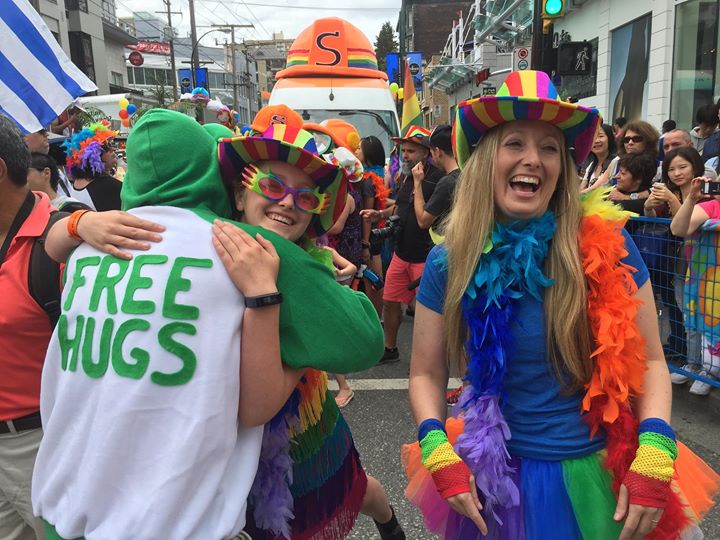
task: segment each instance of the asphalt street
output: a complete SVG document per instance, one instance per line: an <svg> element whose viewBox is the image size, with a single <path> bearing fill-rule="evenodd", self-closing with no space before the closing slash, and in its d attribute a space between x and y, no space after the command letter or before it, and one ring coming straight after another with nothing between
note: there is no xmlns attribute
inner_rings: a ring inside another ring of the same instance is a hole
<svg viewBox="0 0 720 540"><path fill-rule="evenodd" d="M350 426L364 466L368 474L376 477L383 485L409 540L422 540L438 538L425 530L421 515L404 497L405 480L400 461L400 449L402 445L415 440L416 430L409 408L406 389L411 345L412 319L405 316L399 335L400 362L391 365L377 366L370 370L349 376L351 387L355 379L355 397L343 412ZM710 406L711 397L700 398L688 394L686 386L674 388L673 425L679 438L716 470L720 471L720 422L717 415L717 407ZM380 538L372 520L361 515L349 538L355 540L367 540ZM720 540L720 509L715 508L706 517L701 526L706 539Z"/></svg>

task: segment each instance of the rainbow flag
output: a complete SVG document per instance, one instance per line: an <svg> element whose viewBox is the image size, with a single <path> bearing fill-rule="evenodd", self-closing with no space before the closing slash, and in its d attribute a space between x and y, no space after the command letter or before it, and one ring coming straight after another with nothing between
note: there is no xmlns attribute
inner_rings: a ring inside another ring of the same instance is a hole
<svg viewBox="0 0 720 540"><path fill-rule="evenodd" d="M403 97L403 104L401 124L401 133L405 133L407 127L412 125L423 126L422 114L418 98L416 93L412 75L410 71L409 63L406 59L405 63Z"/></svg>

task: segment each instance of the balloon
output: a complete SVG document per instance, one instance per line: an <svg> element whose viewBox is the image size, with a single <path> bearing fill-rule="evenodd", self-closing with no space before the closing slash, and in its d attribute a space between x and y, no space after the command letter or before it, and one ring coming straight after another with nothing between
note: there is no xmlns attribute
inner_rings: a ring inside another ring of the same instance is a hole
<svg viewBox="0 0 720 540"><path fill-rule="evenodd" d="M392 93L396 93L398 91L399 87L397 83L396 82L392 82L389 86L389 88Z"/></svg>
<svg viewBox="0 0 720 540"><path fill-rule="evenodd" d="M129 104L127 107L127 111L129 115L130 115L134 114L137 110L137 106L134 104Z"/></svg>
<svg viewBox="0 0 720 540"><path fill-rule="evenodd" d="M240 128L240 130L242 135L244 135L250 132L251 130L250 126L246 124Z"/></svg>
<svg viewBox="0 0 720 540"><path fill-rule="evenodd" d="M118 104L121 109L125 109L128 107L129 103L129 101L125 98L123 98L119 100Z"/></svg>
<svg viewBox="0 0 720 540"><path fill-rule="evenodd" d="M124 109L123 109L119 111L119 117L124 120L124 119L128 119L129 117L128 111Z"/></svg>
<svg viewBox="0 0 720 540"><path fill-rule="evenodd" d="M397 92L397 95L398 99L402 100L404 95L404 91L403 88L399 88Z"/></svg>
<svg viewBox="0 0 720 540"><path fill-rule="evenodd" d="M125 127L129 127L130 126L130 122L129 118L123 118L121 121L123 126Z"/></svg>

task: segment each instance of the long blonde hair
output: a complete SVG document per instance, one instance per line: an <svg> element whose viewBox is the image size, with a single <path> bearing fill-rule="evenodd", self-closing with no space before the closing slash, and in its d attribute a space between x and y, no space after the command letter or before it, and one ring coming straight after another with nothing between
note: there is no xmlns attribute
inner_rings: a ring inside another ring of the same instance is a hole
<svg viewBox="0 0 720 540"><path fill-rule="evenodd" d="M557 377L567 390L578 390L590 378L593 366L590 358L592 342L587 315L586 283L579 253L578 235L582 213L577 176L563 137L560 137L561 149L561 172L556 189L549 203L549 208L556 216L557 230L551 242L545 266L546 275L555 280L555 284L545 290L544 306L548 354ZM446 338L450 364L464 374L467 361L464 348L467 335L461 304L464 293L480 262L485 244L494 226L496 218L493 183L496 159L502 126L493 129L485 135L463 169L455 192L453 209L447 221L445 242L448 260L448 280L444 306Z"/></svg>

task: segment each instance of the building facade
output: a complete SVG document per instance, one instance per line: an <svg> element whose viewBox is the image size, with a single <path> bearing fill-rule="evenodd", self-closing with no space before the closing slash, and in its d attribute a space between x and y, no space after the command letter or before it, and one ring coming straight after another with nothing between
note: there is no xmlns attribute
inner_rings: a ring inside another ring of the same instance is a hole
<svg viewBox="0 0 720 540"><path fill-rule="evenodd" d="M41 16L58 43L60 44L66 54L70 57L70 50L68 36L68 18L66 15L65 4L63 0L30 0L30 4Z"/></svg>
<svg viewBox="0 0 720 540"><path fill-rule="evenodd" d="M287 53L295 38L285 39L283 32L273 33L273 39L269 40L248 40L244 44L248 51L249 55L255 59L257 74L258 90L263 98L266 102L274 86L276 73L285 68L287 59Z"/></svg>
<svg viewBox="0 0 720 540"><path fill-rule="evenodd" d="M515 51L522 49L528 52L528 67L534 4L534 0L475 0L468 9L459 13L445 37L444 47L439 55L434 56L424 70L425 95L431 94L428 110L424 111L426 122L432 120L429 125L453 122L457 105L464 100L495 93L513 65Z"/></svg>
<svg viewBox="0 0 720 540"><path fill-rule="evenodd" d="M560 82L561 93L571 95L578 83L583 85L583 96L579 103L598 107L608 121L621 116L631 119L642 118L659 128L664 120L672 118L680 128L691 129L694 125L695 112L702 106L716 101L720 95L720 55L718 49L720 34L720 9L718 0L596 0L576 1L567 14L554 22L554 33L572 41L588 41L594 45L594 74L581 81L563 77Z"/></svg>

